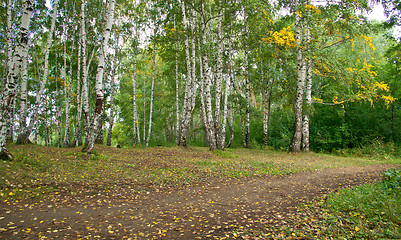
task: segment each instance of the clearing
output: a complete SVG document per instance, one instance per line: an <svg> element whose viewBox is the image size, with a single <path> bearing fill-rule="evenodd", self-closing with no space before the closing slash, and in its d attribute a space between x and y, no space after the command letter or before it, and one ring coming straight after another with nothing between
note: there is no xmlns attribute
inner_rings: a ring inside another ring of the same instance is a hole
<svg viewBox="0 0 401 240"><path fill-rule="evenodd" d="M210 152L202 148L179 148L119 149L97 146L98 153L91 156L81 154L78 148L70 149L49 148L31 145L21 147L13 145L11 149L18 157L14 162L1 162L2 184L6 184L1 193L3 199L0 203L0 239L7 239L135 239L252 239L279 238L307 228L313 229L315 222L322 220L321 214L304 208L313 200L319 198L324 200L325 194L346 187L358 185L379 180L382 172L396 166L391 161L341 157L311 153L296 155L258 150L232 150L225 152Z"/></svg>

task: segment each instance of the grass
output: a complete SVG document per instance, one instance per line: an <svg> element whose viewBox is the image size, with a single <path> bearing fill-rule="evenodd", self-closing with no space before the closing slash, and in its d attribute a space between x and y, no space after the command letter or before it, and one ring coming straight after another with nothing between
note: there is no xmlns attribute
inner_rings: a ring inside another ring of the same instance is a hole
<svg viewBox="0 0 401 240"><path fill-rule="evenodd" d="M79 148L64 149L34 145L19 146L11 144L8 149L16 156L14 161L0 161L0 198L38 198L45 197L51 193L63 191L67 192L71 191L84 192L93 189L106 189L110 191L128 185L139 191L154 186L178 187L185 185L202 181L210 177L219 178L232 177L236 178L247 177L263 177L271 175L280 175L317 169L375 164L394 163L399 160L389 159L376 159L345 157L324 154L306 153L296 155L287 153L264 150L234 149L229 149L225 151L210 151L206 148L195 147L191 148L172 147L142 148L129 148L119 149L103 146L96 146L94 154L88 155L81 152Z"/></svg>
<svg viewBox="0 0 401 240"><path fill-rule="evenodd" d="M8 147L15 157L14 161L0 161L0 200L8 203L31 198L45 199L63 194L77 195L99 193L121 193L121 190L138 192L156 188L180 187L205 181L211 178L231 178L256 177L261 178L273 175L282 175L319 169L358 166L378 164L401 164L400 158L369 158L310 153L293 154L260 149L229 149L225 151L210 151L206 148L196 147L191 148L173 147L141 148L127 148L119 149L103 146L95 146L95 153L90 155L82 153L80 148L64 149L34 145L19 146L12 144ZM311 207L315 213L316 218L322 221L309 221L315 225L296 232L299 238L308 237L314 239L358 239L401 238L400 226L401 222L401 172L387 172L383 183L363 185L356 188L345 189L322 198ZM288 236L294 237L294 232L289 232Z"/></svg>
<svg viewBox="0 0 401 240"><path fill-rule="evenodd" d="M384 173L385 177L382 182L373 184L366 184L361 186L350 188L346 188L334 193L329 194L326 198L321 198L311 205L309 210L314 213L317 219L320 218L313 227L296 232L299 237L308 237L318 239L401 239L401 170L390 170Z"/></svg>

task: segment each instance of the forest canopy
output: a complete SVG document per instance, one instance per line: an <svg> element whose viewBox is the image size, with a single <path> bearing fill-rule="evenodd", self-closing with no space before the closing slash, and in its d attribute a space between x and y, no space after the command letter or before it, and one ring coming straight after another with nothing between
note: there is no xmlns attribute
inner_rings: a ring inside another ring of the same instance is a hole
<svg viewBox="0 0 401 240"><path fill-rule="evenodd" d="M379 1L349 0L327 1L197 0L104 1L40 0L6 0L1 3L0 58L1 62L0 131L1 158L12 159L12 154L7 151L7 141L14 141L18 144L34 143L64 147L81 146L84 152L92 153L95 143L124 147L159 146L204 146L212 150L233 147L257 148L268 147L296 152L305 151L333 151L365 147L373 144L386 145L396 148L401 144L401 84L401 43L393 29L399 25L399 1ZM383 22L371 21L366 17L375 3L383 5L388 21Z"/></svg>

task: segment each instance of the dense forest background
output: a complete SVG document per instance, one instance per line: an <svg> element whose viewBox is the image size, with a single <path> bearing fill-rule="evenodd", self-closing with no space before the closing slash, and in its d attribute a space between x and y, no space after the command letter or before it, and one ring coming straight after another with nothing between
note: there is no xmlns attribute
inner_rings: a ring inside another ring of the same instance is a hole
<svg viewBox="0 0 401 240"><path fill-rule="evenodd" d="M62 147L83 146L83 151L91 152L95 142L115 146L206 146L213 150L231 147L261 148L268 147L296 152L303 151L347 152L356 149L368 152L379 148L388 153L397 153L401 142L401 43L392 30L399 25L400 4L395 1L372 2L360 0L319 1L205 0L100 1L42 0L4 0L1 5L0 57L1 95L0 141L3 157L13 157L7 150L6 140L24 144L31 142ZM389 21L383 22L368 21L366 17L374 4L383 4Z"/></svg>

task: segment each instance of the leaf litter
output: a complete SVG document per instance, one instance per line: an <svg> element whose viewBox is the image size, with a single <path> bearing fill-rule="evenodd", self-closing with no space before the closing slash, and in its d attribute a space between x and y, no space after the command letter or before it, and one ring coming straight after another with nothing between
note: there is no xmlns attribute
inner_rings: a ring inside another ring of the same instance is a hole
<svg viewBox="0 0 401 240"><path fill-rule="evenodd" d="M342 168L335 166L324 166L320 170L308 169L306 161L296 166L290 158L291 167L286 166L284 159L275 165L271 163L271 159L258 165L272 169L253 168L256 164L246 165L246 158L256 158L248 151L244 159L239 151L235 152L235 158L228 160L201 149L165 148L119 150L102 146L96 156L81 155L78 149L63 150L50 148L42 148L29 145L22 156L26 158L31 153L30 160L24 160L24 165L33 175L22 172L13 183L7 179L9 183L2 189L3 197L0 206L0 239L51 239L55 238L76 239L267 239L295 239L300 238L300 232L305 231L315 236L320 236L319 221L324 221L329 215L307 207L315 198L324 201L325 194L346 187L358 185L380 179L380 173L393 165L367 165ZM229 168L227 162L249 173L248 177L230 175L235 168ZM54 157L46 163L31 160L49 156ZM59 169L52 167L43 170L43 164L59 164ZM8 166L9 172L15 172L17 168ZM34 195L29 193L33 189L40 189ZM274 171L280 173L275 175L267 171ZM319 156L308 155L304 158ZM281 155L277 159L286 157ZM34 170L41 166L41 170Z"/></svg>

